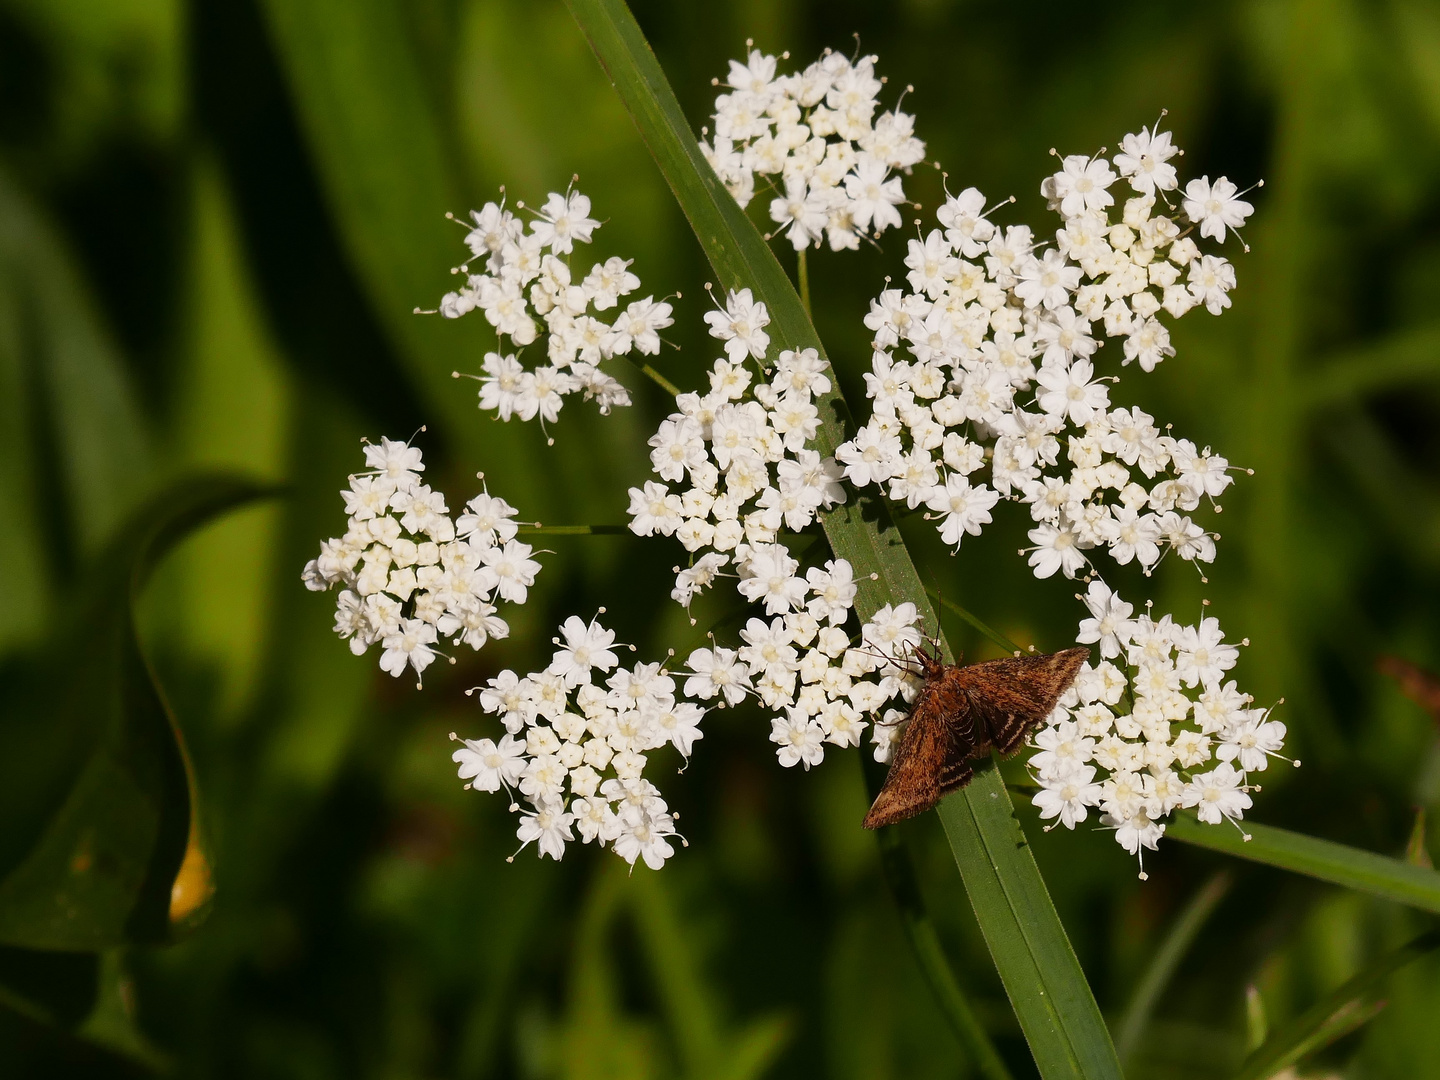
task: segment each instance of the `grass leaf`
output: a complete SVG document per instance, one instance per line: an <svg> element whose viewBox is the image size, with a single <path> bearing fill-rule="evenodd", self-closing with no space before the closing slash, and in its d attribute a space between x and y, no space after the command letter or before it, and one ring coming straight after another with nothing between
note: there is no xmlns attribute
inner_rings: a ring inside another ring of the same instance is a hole
<svg viewBox="0 0 1440 1080"><path fill-rule="evenodd" d="M1440 913L1440 872L1431 869L1345 845L1247 821L1244 826L1248 841L1234 827L1205 825L1189 814L1177 814L1167 826L1166 837L1297 873L1436 913Z"/></svg>
<svg viewBox="0 0 1440 1080"><path fill-rule="evenodd" d="M989 1080L1011 1080L1011 1076L984 1027L980 1024L951 967L923 898L914 865L899 829L881 829L878 835L882 872L894 898L919 965L937 1003L949 1020L958 1040L978 1072ZM884 779L884 767L867 755L863 765L867 784L871 798L877 794Z"/></svg>
<svg viewBox="0 0 1440 1080"><path fill-rule="evenodd" d="M999 772L992 763L979 769L968 788L942 802L939 813L984 935L1043 1077L1119 1077L1120 1069L1110 1037L1019 826ZM567 0L570 8L626 105L706 253L723 289L747 287L769 308L772 346L777 349L824 349L799 297L770 248L704 159L664 73L629 10L620 0ZM939 627L917 570L883 501L864 496L827 514L822 521L834 554L850 561L860 587L856 608L863 618L887 603L916 602L931 628ZM849 413L837 387L818 401L822 422L815 448L827 455L847 436Z"/></svg>
<svg viewBox="0 0 1440 1080"><path fill-rule="evenodd" d="M1227 871L1221 871L1210 878L1194 895L1175 919L1136 987L1116 1034L1116 1045L1122 1063L1128 1064L1137 1047L1158 1002L1202 927L1233 884L1233 876Z"/></svg>
<svg viewBox="0 0 1440 1080"><path fill-rule="evenodd" d="M1383 980L1396 970L1440 946L1440 931L1429 931L1381 958L1345 983L1293 1021L1276 1030L1242 1065L1234 1080L1266 1080L1313 1051L1323 1048L1368 1022L1384 1007L1372 997Z"/></svg>
<svg viewBox="0 0 1440 1080"><path fill-rule="evenodd" d="M194 778L181 735L137 638L133 612L135 598L154 564L178 540L221 513L267 494L268 490L231 477L209 476L179 482L142 507L96 562L70 629L48 652L49 661L33 668L23 662L7 685L6 707L0 711L0 819L8 824L0 849L0 943L35 949L95 951L123 943L168 941L173 935L172 906L182 865L187 875L180 904L186 923L199 913L209 895L209 865L196 823Z"/></svg>

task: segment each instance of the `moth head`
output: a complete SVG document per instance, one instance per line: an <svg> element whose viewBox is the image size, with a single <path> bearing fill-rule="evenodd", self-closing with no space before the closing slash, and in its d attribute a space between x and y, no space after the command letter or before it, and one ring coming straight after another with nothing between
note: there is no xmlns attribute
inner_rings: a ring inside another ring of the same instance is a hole
<svg viewBox="0 0 1440 1080"><path fill-rule="evenodd" d="M915 647L915 657L920 666L922 675L927 681L938 678L943 673L944 667L943 654L938 639L927 639L928 650L923 647Z"/></svg>

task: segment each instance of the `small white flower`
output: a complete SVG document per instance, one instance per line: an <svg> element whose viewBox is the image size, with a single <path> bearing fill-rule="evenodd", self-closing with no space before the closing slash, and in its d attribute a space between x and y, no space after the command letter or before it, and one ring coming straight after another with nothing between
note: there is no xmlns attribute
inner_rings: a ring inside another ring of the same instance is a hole
<svg viewBox="0 0 1440 1080"><path fill-rule="evenodd" d="M807 588L806 579L796 576L799 565L783 546L776 544L764 544L754 549L741 567L741 579L736 587L747 600L764 603L768 614L781 614L803 604Z"/></svg>
<svg viewBox="0 0 1440 1080"><path fill-rule="evenodd" d="M1101 581L1097 580L1089 584L1084 600L1092 617L1081 621L1076 640L1079 644L1099 643L1102 657L1113 658L1121 654L1120 637L1128 632L1127 621L1133 612L1133 606L1125 602Z"/></svg>
<svg viewBox="0 0 1440 1080"><path fill-rule="evenodd" d="M1073 528L1067 521L1056 524L1043 524L1028 532L1028 537L1036 545L1027 559L1037 578L1048 578L1060 571L1068 578L1074 578L1087 564L1088 560L1079 546L1080 541Z"/></svg>
<svg viewBox="0 0 1440 1080"><path fill-rule="evenodd" d="M944 543L958 548L965 534L979 535L983 526L992 520L990 512L999 499L999 494L984 485L972 486L964 476L956 474L948 477L945 482L930 489L925 500L927 507L941 517L940 535Z"/></svg>
<svg viewBox="0 0 1440 1080"><path fill-rule="evenodd" d="M488 576L494 583L494 588L502 598L515 603L523 604L540 568L538 561L529 558L533 551L532 546L516 540L512 540L485 550L481 557Z"/></svg>
<svg viewBox="0 0 1440 1080"><path fill-rule="evenodd" d="M1068 219L1084 213L1103 210L1113 204L1114 199L1107 190L1117 177L1104 158L1088 158L1083 155L1073 155L1063 158L1061 170L1049 177L1040 191L1048 199L1057 202L1060 213Z"/></svg>
<svg viewBox="0 0 1440 1080"><path fill-rule="evenodd" d="M564 811L563 805L557 802L544 803L534 811L522 814L521 823L517 830L517 837L524 847L535 841L541 856L548 856L558 861L563 858L565 843L574 839L571 829L573 815Z"/></svg>
<svg viewBox="0 0 1440 1080"><path fill-rule="evenodd" d="M695 595L712 585L720 572L729 562L729 557L713 551L700 557L691 567L677 572L676 583L671 595L676 602L688 608Z"/></svg>
<svg viewBox="0 0 1440 1080"><path fill-rule="evenodd" d="M1204 305L1211 314L1217 315L1230 306L1229 292L1237 284L1233 266L1222 258L1206 254L1190 264L1188 278L1188 290L1195 303Z"/></svg>
<svg viewBox="0 0 1440 1080"><path fill-rule="evenodd" d="M1158 191L1173 190L1177 185L1177 175L1175 167L1167 162L1179 152L1172 142L1171 132L1158 133L1145 127L1137 134L1128 134L1121 140L1121 152L1114 156L1114 165L1120 175L1128 179L1135 190L1147 195L1153 195Z"/></svg>
<svg viewBox="0 0 1440 1080"><path fill-rule="evenodd" d="M686 665L692 673L686 681L684 691L685 695L709 701L719 695L730 705L739 704L752 685L747 665L739 662L735 651L717 646L713 649L703 648L692 651Z"/></svg>
<svg viewBox="0 0 1440 1080"><path fill-rule="evenodd" d="M784 227L784 233L796 250L801 250L823 238L832 207L832 200L825 187L817 188L801 176L786 177L784 195L772 200L770 208L771 220Z"/></svg>
<svg viewBox="0 0 1440 1080"><path fill-rule="evenodd" d="M1242 226L1255 207L1239 197L1236 185L1222 176L1211 185L1208 176L1191 180L1186 186L1183 207L1188 217L1199 225L1199 235L1223 242L1227 229L1234 231Z"/></svg>
<svg viewBox="0 0 1440 1080"><path fill-rule="evenodd" d="M1108 390L1103 383L1094 380L1094 366L1086 359L1077 359L1067 367L1055 366L1041 367L1036 380L1043 389L1037 396L1037 402L1044 411L1056 416L1065 415L1074 425L1088 424L1096 412L1106 409L1109 403Z"/></svg>
<svg viewBox="0 0 1440 1080"><path fill-rule="evenodd" d="M632 865L640 857L652 871L660 869L665 861L675 853L667 838L675 834L670 815L662 813L654 815L630 811L619 815L620 830L612 844L615 852Z"/></svg>
<svg viewBox="0 0 1440 1080"><path fill-rule="evenodd" d="M421 451L403 442L382 438L379 445L369 444L364 447L364 455L368 466L385 479L397 490L406 491L419 481L419 475L424 469Z"/></svg>
<svg viewBox="0 0 1440 1080"><path fill-rule="evenodd" d="M1282 722L1267 720L1268 714L1255 710L1238 714L1243 718L1232 724L1224 733L1215 757L1225 762L1238 759L1241 769L1247 772L1262 771L1267 767L1269 755L1277 754L1282 747L1287 728Z"/></svg>
<svg viewBox="0 0 1440 1080"><path fill-rule="evenodd" d="M558 675L570 686L591 682L592 671L606 672L616 666L618 659L611 647L615 640L615 633L601 626L593 619L588 625L576 616L570 616L562 625L563 646L556 652L548 670Z"/></svg>
<svg viewBox="0 0 1440 1080"><path fill-rule="evenodd" d="M1196 808L1199 820L1211 824L1219 824L1226 818L1234 820L1241 818L1244 811L1252 807L1252 798L1243 790L1244 776L1226 761L1209 772L1197 775L1185 789L1181 805Z"/></svg>
<svg viewBox="0 0 1440 1080"><path fill-rule="evenodd" d="M778 745L777 756L780 764L788 769L802 763L807 772L812 765L818 765L823 761L825 732L820 724L791 709L786 716L773 718L770 740Z"/></svg>
<svg viewBox="0 0 1440 1080"><path fill-rule="evenodd" d="M725 342L725 351L731 363L738 364L748 357L763 361L769 344L769 336L763 329L770 322L765 303L755 301L749 287L727 293L725 309L708 312L704 317L712 336Z"/></svg>
<svg viewBox="0 0 1440 1080"><path fill-rule="evenodd" d="M1096 771L1094 767L1087 765L1078 765L1054 776L1032 797L1032 804L1039 808L1041 820L1048 820L1058 817L1066 828L1073 829L1077 823L1086 820L1089 807L1098 805L1101 797L1101 786L1093 782Z"/></svg>
<svg viewBox="0 0 1440 1080"><path fill-rule="evenodd" d="M853 570L847 559L829 560L823 569L815 567L808 570L806 576L812 596L807 605L808 612L814 619L827 621L832 625L842 625L848 617L858 590L853 578Z"/></svg>
<svg viewBox="0 0 1440 1080"><path fill-rule="evenodd" d="M572 251L575 242L589 243L593 230L601 224L590 216L591 200L579 192L572 192L565 196L552 192L539 212L539 218L533 222L531 228L542 244L549 246L556 254L567 254Z"/></svg>
<svg viewBox="0 0 1440 1080"><path fill-rule="evenodd" d="M454 752L451 759L459 765L459 778L471 781L469 785L473 790L487 792L513 788L518 784L525 765L525 744L508 733L498 744L489 739L464 740L464 747Z"/></svg>

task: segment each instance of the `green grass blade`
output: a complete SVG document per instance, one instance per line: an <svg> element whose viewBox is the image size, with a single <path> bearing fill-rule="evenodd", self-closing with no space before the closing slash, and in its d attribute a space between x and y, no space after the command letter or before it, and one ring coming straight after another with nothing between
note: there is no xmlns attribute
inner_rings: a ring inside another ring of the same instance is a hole
<svg viewBox="0 0 1440 1080"><path fill-rule="evenodd" d="M973 628L1000 647L1013 652L1017 652L1021 649L1017 644L982 621L976 616L952 600L941 596L937 590L929 589L927 595L934 597L943 609L952 611Z"/></svg>
<svg viewBox="0 0 1440 1080"><path fill-rule="evenodd" d="M1407 843L1405 858L1406 863L1424 868L1433 869L1433 862L1428 852L1426 837L1426 813L1424 807L1417 808L1410 838Z"/></svg>
<svg viewBox="0 0 1440 1080"><path fill-rule="evenodd" d="M1384 1005L1372 997L1382 981L1395 971L1440 946L1440 931L1431 930L1389 953L1345 983L1310 1009L1279 1029L1245 1060L1234 1080L1266 1080L1310 1053L1332 1043L1372 1019Z"/></svg>
<svg viewBox="0 0 1440 1080"><path fill-rule="evenodd" d="M637 936L644 951L678 1051L683 1074L691 1078L708 1076L715 1072L722 1050L721 1022L670 896L667 881L646 868L628 879L626 894L632 905Z"/></svg>
<svg viewBox="0 0 1440 1080"><path fill-rule="evenodd" d="M984 936L1043 1077L1118 1077L1122 1074L1111 1039L1021 829L999 771L993 761L976 769L976 777L960 794L941 801L939 815Z"/></svg>
<svg viewBox="0 0 1440 1080"><path fill-rule="evenodd" d="M1122 1063L1129 1064L1158 1002L1205 922L1233 883L1233 876L1227 871L1222 871L1209 879L1191 899L1175 920L1136 988L1116 1034L1116 1045Z"/></svg>
<svg viewBox="0 0 1440 1080"><path fill-rule="evenodd" d="M444 271L460 260L457 230L442 214L465 209L440 126L426 98L418 59L411 48L402 6L392 0L310 0L304 3L260 0L272 43L281 62L314 165L339 233L379 318L431 410L446 420L448 431L458 434L476 426L474 408L467 394L457 393L450 373L465 349L484 349L486 340L479 325L413 316L416 305L429 306L450 284Z"/></svg>
<svg viewBox="0 0 1440 1080"><path fill-rule="evenodd" d="M1268 1018L1263 996L1257 987L1252 984L1246 987L1246 1041L1247 1055L1252 1054L1262 1046L1268 1038L1269 1030Z"/></svg>
<svg viewBox="0 0 1440 1080"><path fill-rule="evenodd" d="M455 282L447 271L464 256L461 231L443 216L448 211L462 213L470 202L454 164L445 129L425 85L424 56L411 33L404 0L258 0L326 205L351 265L401 366L394 376L408 379L457 458L482 461L527 495L527 512L555 518L560 509L594 518L601 512L590 485L568 483L575 470L554 467L558 456L533 454L523 425L488 422L452 377L456 366L475 363L495 341L484 320L415 315L416 307L430 308Z"/></svg>
<svg viewBox="0 0 1440 1080"><path fill-rule="evenodd" d="M736 1037L729 1057L715 1075L717 1080L753 1080L764 1075L792 1038L794 1025L786 1015L773 1014L758 1018L740 1030Z"/></svg>
<svg viewBox="0 0 1440 1080"><path fill-rule="evenodd" d="M6 679L0 707L0 810L7 827L0 850L0 944L40 950L97 951L117 945L165 943L191 924L177 925L177 879L190 863L188 917L201 915L210 890L209 861L199 829L195 779L182 734L144 650L135 622L134 605L150 569L180 540L219 515L276 492L244 479L213 473L179 480L140 507L98 558L72 603L71 622L58 629L47 660L27 661L26 677Z"/></svg>
<svg viewBox="0 0 1440 1080"><path fill-rule="evenodd" d="M1406 384L1435 383L1440 377L1440 326L1429 324L1416 329L1397 333L1378 342L1326 361L1319 366L1305 388L1302 399L1306 409L1319 410L1339 404L1354 404L1369 395L1391 391Z"/></svg>
<svg viewBox="0 0 1440 1080"><path fill-rule="evenodd" d="M1166 837L1251 860L1440 914L1440 872L1363 850L1270 826L1245 822L1248 841L1234 828L1205 825L1189 814L1176 816L1167 827Z"/></svg>
<svg viewBox="0 0 1440 1080"><path fill-rule="evenodd" d="M686 928L681 922L665 876L645 869L632 874L627 883L627 896L632 907L636 932L646 956L677 1052L682 1076L689 1080L747 1080L762 1073L786 1045L792 1030L787 1017L777 1014L759 1017L743 1028L728 1030L722 1010L709 990Z"/></svg>
<svg viewBox="0 0 1440 1080"><path fill-rule="evenodd" d="M949 1020L958 1040L978 1072L989 1080L1012 1080L1010 1073L970 1005L952 969L924 901L916 871L900 829L881 829L877 837L880 849L882 873L893 895L918 963L936 1001ZM867 755L864 765L865 778L871 797L877 794L884 779L884 767Z"/></svg>
<svg viewBox="0 0 1440 1080"><path fill-rule="evenodd" d="M940 815L985 938L1043 1078L1120 1076L1120 1068L1111 1040L1019 825L999 772L992 763L980 769L969 787L941 803ZM769 307L772 344L778 349L814 348L826 355L821 341L775 255L706 163L665 75L633 17L622 0L566 0L682 207L724 288L748 287ZM864 496L827 514L822 522L834 553L850 561L858 583L857 610L863 617L888 602L916 602L930 627L939 627L918 573L883 500ZM822 424L814 445L829 454L846 437L848 410L836 387L818 401Z"/></svg>

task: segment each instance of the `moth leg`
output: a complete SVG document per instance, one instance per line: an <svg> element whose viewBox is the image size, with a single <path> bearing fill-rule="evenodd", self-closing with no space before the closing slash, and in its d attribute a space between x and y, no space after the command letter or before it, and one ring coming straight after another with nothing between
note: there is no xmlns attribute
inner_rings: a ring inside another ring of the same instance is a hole
<svg viewBox="0 0 1440 1080"><path fill-rule="evenodd" d="M854 651L861 652L899 667L909 665L918 671L924 669L919 661L909 656L893 656L885 653L862 639L862 646L854 646Z"/></svg>

